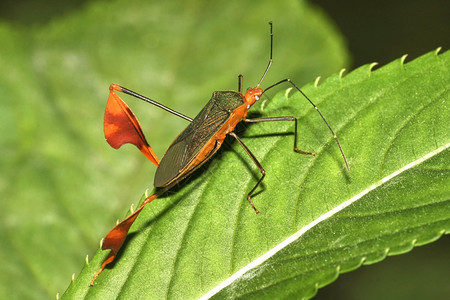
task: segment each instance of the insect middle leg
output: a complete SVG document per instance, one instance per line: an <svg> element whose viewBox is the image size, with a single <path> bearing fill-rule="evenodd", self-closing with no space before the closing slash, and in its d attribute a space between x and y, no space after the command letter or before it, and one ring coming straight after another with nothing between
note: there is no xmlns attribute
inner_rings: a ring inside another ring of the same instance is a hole
<svg viewBox="0 0 450 300"><path fill-rule="evenodd" d="M261 164L250 150L243 142L234 132L230 132L229 134L234 137L243 148L253 161L260 171L262 176L261 177L252 189L247 195L247 199L249 202L251 206L258 215L259 211L256 208L251 198L253 193L256 189L261 183L265 176L265 171Z"/></svg>
<svg viewBox="0 0 450 300"><path fill-rule="evenodd" d="M244 118L243 120L246 122L254 123L261 122L282 121L293 121L295 126L294 129L294 151L303 154L315 156L315 153L299 149L297 146L297 139L298 125L297 118L290 116L282 116L280 117L274 117L260 118L248 119Z"/></svg>

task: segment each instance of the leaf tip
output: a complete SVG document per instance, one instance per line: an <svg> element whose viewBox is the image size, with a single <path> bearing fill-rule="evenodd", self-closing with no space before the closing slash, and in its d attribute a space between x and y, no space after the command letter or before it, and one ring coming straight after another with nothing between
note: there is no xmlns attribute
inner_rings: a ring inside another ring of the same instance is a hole
<svg viewBox="0 0 450 300"><path fill-rule="evenodd" d="M321 78L321 76L317 76L319 77L316 77L314 84L314 87L317 88L319 84L319 82Z"/></svg>
<svg viewBox="0 0 450 300"><path fill-rule="evenodd" d="M408 55L409 54L404 54L400 59L401 66L404 67L405 61Z"/></svg>
<svg viewBox="0 0 450 300"><path fill-rule="evenodd" d="M364 264L364 262L368 259L366 258L368 257L365 256L361 257L361 259L359 265L362 266L360 265Z"/></svg>
<svg viewBox="0 0 450 300"><path fill-rule="evenodd" d="M336 271L339 275L341 269L341 265L337 265L336 267Z"/></svg>
<svg viewBox="0 0 450 300"><path fill-rule="evenodd" d="M442 49L442 47L438 47L435 51L435 55L438 56L439 56L439 54Z"/></svg>
<svg viewBox="0 0 450 300"><path fill-rule="evenodd" d="M262 101L261 106L261 111L264 111L265 107L267 103L267 99L266 99Z"/></svg>
<svg viewBox="0 0 450 300"><path fill-rule="evenodd" d="M289 98L289 94L292 90L292 88L287 88L289 89L286 89L285 93L285 97L288 98Z"/></svg>
<svg viewBox="0 0 450 300"><path fill-rule="evenodd" d="M369 65L369 76L373 71L374 67L378 65L378 64L379 63L375 62Z"/></svg>

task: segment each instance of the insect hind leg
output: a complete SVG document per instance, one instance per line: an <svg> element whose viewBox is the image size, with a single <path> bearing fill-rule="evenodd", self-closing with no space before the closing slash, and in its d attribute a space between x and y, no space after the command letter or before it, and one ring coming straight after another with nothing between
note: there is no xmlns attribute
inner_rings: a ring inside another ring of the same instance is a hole
<svg viewBox="0 0 450 300"><path fill-rule="evenodd" d="M261 176L257 183L255 185L247 195L247 199L249 203L254 210L257 215L259 211L255 206L252 200L252 195L254 192L264 179L266 172L262 166L261 164L250 150L243 142L234 132L230 132L229 134L234 137L243 148L261 172Z"/></svg>

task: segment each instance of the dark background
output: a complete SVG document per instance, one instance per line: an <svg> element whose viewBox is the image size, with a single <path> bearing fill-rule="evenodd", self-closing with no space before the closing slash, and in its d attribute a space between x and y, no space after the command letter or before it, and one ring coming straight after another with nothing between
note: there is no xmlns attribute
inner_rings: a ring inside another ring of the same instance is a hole
<svg viewBox="0 0 450 300"><path fill-rule="evenodd" d="M415 58L440 46L447 52L450 45L450 0L371 1L349 0L345 1L323 0L311 2L323 9L335 23L346 40L353 59L350 69L369 63L376 62L382 65L400 57L404 54L409 54L407 61ZM416 248L408 254L390 257L379 263L369 266L364 266L353 272L341 274L335 283L319 290L316 298L321 299L443 299L450 296L450 238L446 236L432 244ZM30 27L44 25L55 19L74 12L82 8L86 0L65 1L51 0L25 0L19 2L15 0L1 0L0 5L0 20L24 27Z"/></svg>
<svg viewBox="0 0 450 300"><path fill-rule="evenodd" d="M353 68L371 62L377 62L381 64L385 64L408 53L410 60L439 47L443 47L443 51L448 50L450 45L450 1L444 0L429 0L389 1L391 0L367 1L348 0L344 1L324 0L316 1L311 2L323 8L335 23L348 42L349 49L354 60Z"/></svg>

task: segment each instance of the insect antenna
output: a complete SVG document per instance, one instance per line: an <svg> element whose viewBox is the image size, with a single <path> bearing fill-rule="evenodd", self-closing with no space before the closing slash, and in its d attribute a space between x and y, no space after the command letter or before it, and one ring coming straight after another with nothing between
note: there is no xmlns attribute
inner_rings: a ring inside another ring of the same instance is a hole
<svg viewBox="0 0 450 300"><path fill-rule="evenodd" d="M318 108L306 94L290 79L286 78L266 88L263 92L264 93L268 90L282 83L287 82L288 82L304 96L314 108L318 113L332 134L338 146L346 166L347 170L350 171L350 169L345 155L338 139L337 136L323 115Z"/></svg>
<svg viewBox="0 0 450 300"><path fill-rule="evenodd" d="M271 66L273 61L272 57L273 49L273 25L271 21L269 22L270 28L270 58L267 66L261 78L256 87L259 87L269 70Z"/></svg>

